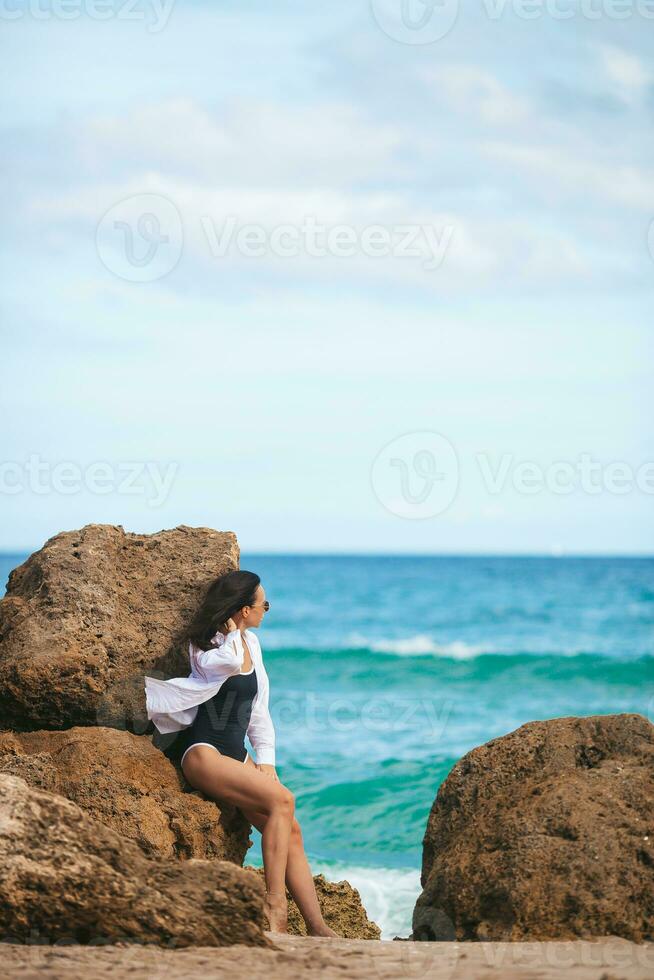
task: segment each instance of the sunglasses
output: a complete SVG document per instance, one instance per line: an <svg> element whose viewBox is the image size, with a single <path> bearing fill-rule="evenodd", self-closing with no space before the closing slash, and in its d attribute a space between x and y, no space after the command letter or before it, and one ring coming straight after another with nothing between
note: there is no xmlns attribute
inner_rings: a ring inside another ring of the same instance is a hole
<svg viewBox="0 0 654 980"><path fill-rule="evenodd" d="M268 600L266 600L261 604L256 604L252 606L251 607L251 608L255 608L259 606L260 605L263 607L264 611L268 611L270 608L270 604Z"/></svg>

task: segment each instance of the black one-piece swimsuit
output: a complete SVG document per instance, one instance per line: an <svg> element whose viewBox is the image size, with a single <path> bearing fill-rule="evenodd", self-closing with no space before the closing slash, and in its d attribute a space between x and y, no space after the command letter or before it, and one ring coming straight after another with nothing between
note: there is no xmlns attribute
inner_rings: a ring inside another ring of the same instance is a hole
<svg viewBox="0 0 654 980"><path fill-rule="evenodd" d="M250 672L231 675L225 680L217 693L211 698L200 704L194 721L185 732L186 737L184 751L198 743L209 743L221 753L245 763L247 755L244 739L250 720L253 701L258 689L256 673L253 664Z"/></svg>

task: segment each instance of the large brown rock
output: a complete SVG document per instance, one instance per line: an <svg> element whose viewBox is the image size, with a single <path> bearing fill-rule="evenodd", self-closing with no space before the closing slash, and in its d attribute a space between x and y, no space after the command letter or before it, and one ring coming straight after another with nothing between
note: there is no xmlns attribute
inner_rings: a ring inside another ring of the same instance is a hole
<svg viewBox="0 0 654 980"><path fill-rule="evenodd" d="M430 814L423 842L422 891L414 911L413 938L420 940L536 940L615 935L637 942L654 939L654 725L637 713L580 718L569 717L533 722L470 751L456 764L440 788Z"/></svg>
<svg viewBox="0 0 654 980"><path fill-rule="evenodd" d="M359 892L346 880L331 883L323 874L313 875L317 896L324 920L341 938L353 939L380 940L381 931L377 924L370 920L362 903ZM288 934L306 936L307 930L303 917L287 889L288 917ZM264 869L246 866L245 870L257 875L265 886Z"/></svg>
<svg viewBox="0 0 654 980"><path fill-rule="evenodd" d="M23 733L0 732L0 772L20 776L32 786L62 795L78 805L91 816L136 843L147 856L184 859L199 858L230 860L240 866L251 843L249 839L250 825L236 807L218 804L197 791L185 792L186 782L170 761L146 737L104 727L74 727L65 731L43 731Z"/></svg>
<svg viewBox="0 0 654 980"><path fill-rule="evenodd" d="M123 940L179 947L241 944L271 946L264 933L263 888L259 880L229 862L195 860L148 860L137 846L85 813L78 806L58 795L34 789L19 777L0 774L0 942L42 941L51 943L64 940L98 944Z"/></svg>
<svg viewBox="0 0 654 980"><path fill-rule="evenodd" d="M190 671L184 633L209 583L218 576L238 567L239 551L235 533L183 526L149 535L126 533L121 526L90 524L79 530L59 533L10 574L6 595L0 602L0 717L3 728L16 730L63 729L78 725L106 725L141 733L147 729L143 676L181 676Z"/></svg>

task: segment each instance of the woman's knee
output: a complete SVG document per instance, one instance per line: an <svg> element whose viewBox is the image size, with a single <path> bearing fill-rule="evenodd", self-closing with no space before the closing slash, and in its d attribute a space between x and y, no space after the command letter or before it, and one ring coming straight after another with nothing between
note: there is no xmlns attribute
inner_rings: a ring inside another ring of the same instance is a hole
<svg viewBox="0 0 654 980"><path fill-rule="evenodd" d="M295 795L286 787L281 784L275 796L274 806L292 817L294 816L295 808Z"/></svg>

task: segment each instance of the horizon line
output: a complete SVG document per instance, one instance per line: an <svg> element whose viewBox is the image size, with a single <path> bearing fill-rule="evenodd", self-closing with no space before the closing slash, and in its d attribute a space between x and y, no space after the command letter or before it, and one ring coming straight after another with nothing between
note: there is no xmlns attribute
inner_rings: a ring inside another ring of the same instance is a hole
<svg viewBox="0 0 654 980"><path fill-rule="evenodd" d="M537 551L531 552L394 552L300 551L251 551L241 548L241 554L254 558L277 557L354 558L545 558L555 560L570 558L594 559L601 558L626 558L649 559L654 558L654 552L565 552L557 553ZM0 550L0 558L7 558L29 556L41 550L44 545L32 550Z"/></svg>

